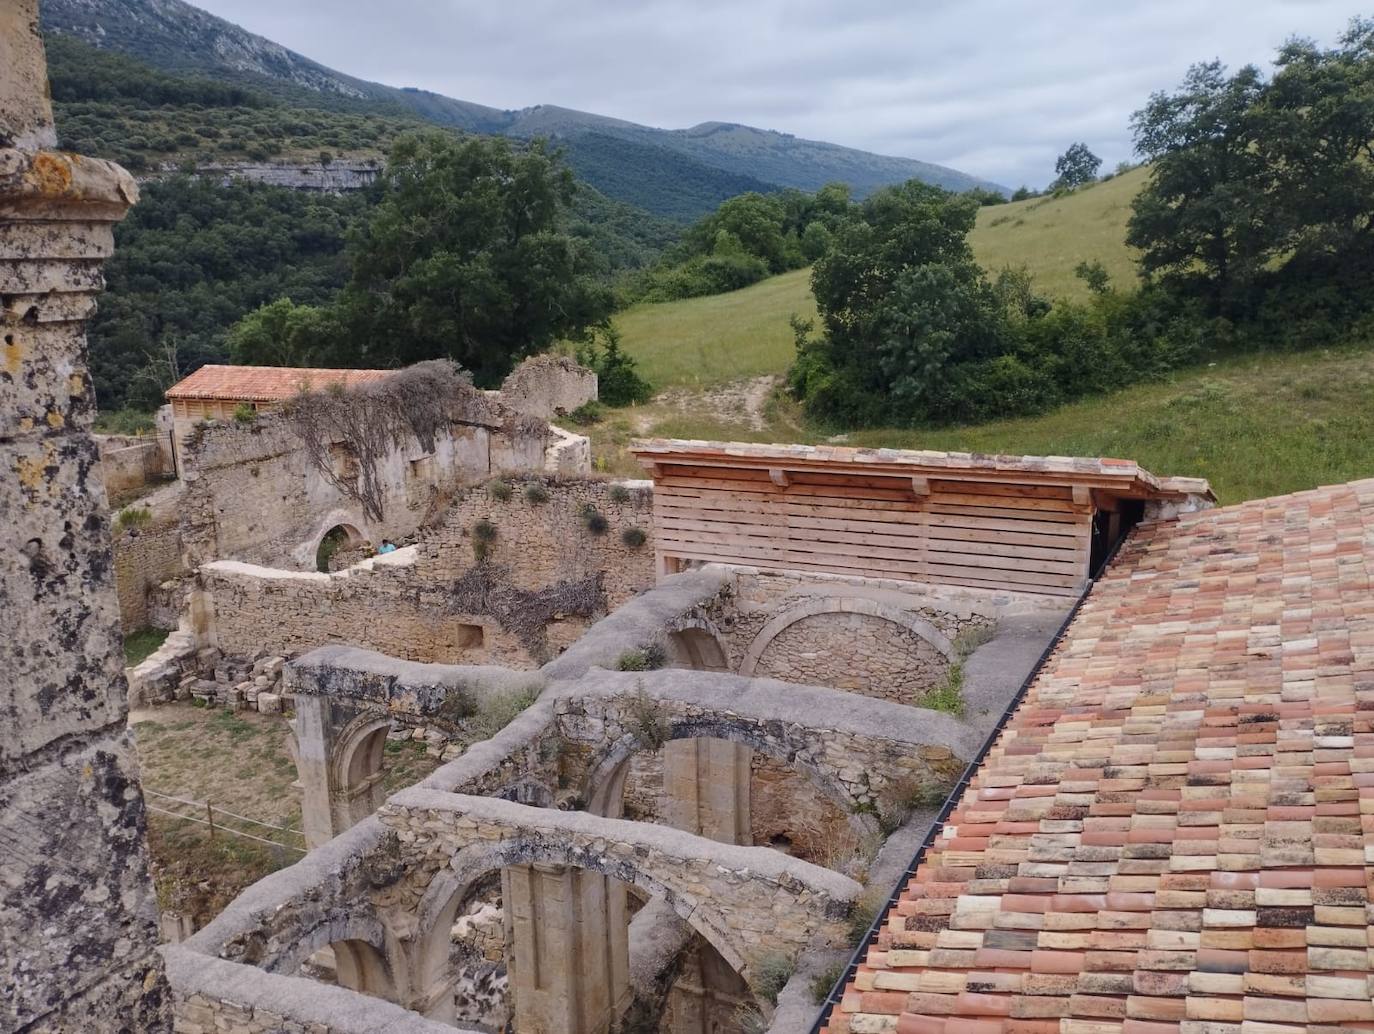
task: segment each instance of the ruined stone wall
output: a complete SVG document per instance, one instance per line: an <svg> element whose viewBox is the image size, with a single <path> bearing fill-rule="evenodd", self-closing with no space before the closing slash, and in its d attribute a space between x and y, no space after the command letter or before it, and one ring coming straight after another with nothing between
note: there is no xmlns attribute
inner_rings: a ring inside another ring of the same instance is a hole
<svg viewBox="0 0 1374 1034"><path fill-rule="evenodd" d="M113 557L121 623L127 633L147 627L175 627L175 620L168 624L167 608L154 606L150 597L162 583L181 579L185 575L182 559L179 521L175 518L155 520L142 526L125 530L115 538Z"/></svg>
<svg viewBox="0 0 1374 1034"><path fill-rule="evenodd" d="M712 841L675 829L550 809L530 808L509 802L414 788L391 797L378 816L384 826L397 835L400 861L417 892L431 881L436 870L448 866L461 878L476 878L494 867L530 862L567 865L604 874L667 901L678 914L693 924L747 981L764 954L797 950L814 939L843 943L845 918L862 887L844 876L764 848L741 847Z"/></svg>
<svg viewBox="0 0 1374 1034"><path fill-rule="evenodd" d="M501 399L517 411L548 420L563 416L598 398L598 379L595 372L579 365L571 357L549 354L527 358L505 379L500 390Z"/></svg>
<svg viewBox="0 0 1374 1034"><path fill-rule="evenodd" d="M108 162L39 150L55 145L36 0L9 0L0 7L0 472L0 521L7 535L0 557L0 613L4 614L6 677L0 685L0 971L0 1030L85 1031L123 1029L158 1034L170 1030L170 998L157 942L155 897L148 873L145 812L129 730L107 505L92 428L96 402L88 372L84 323L102 285L101 264L113 251L113 228L138 196L132 177Z"/></svg>
<svg viewBox="0 0 1374 1034"><path fill-rule="evenodd" d="M731 566L732 591L698 614L724 652L728 669L745 675L766 676L811 685L824 685L907 704L918 704L922 693L944 682L961 635L994 627L1001 616L1046 608L1045 600L1034 596L941 586L923 586L866 578L767 571Z"/></svg>
<svg viewBox="0 0 1374 1034"><path fill-rule="evenodd" d="M638 482L625 483L594 479L565 480L552 477L523 476L505 480L510 495L502 500L489 484L472 487L456 495L451 507L420 545L419 571L426 582L451 583L474 565L474 525L486 520L495 529L495 539L486 546L487 562L506 572L512 585L534 590L602 571L608 609L613 609L655 584L652 536L652 491ZM591 525L590 511L605 519L605 530L598 533ZM628 544L625 537L632 529L643 533L644 541L637 545Z"/></svg>
<svg viewBox="0 0 1374 1034"><path fill-rule="evenodd" d="M452 664L497 663L518 669L537 666L523 643L490 616L450 613L447 596L433 585L421 585L414 572L416 547L408 547L333 574L287 571L223 560L202 566L198 577L212 609L214 643L225 655L254 656L264 651L290 657L330 644L353 645L407 660Z"/></svg>
<svg viewBox="0 0 1374 1034"><path fill-rule="evenodd" d="M810 615L790 624L768 643L755 667L753 674L807 684L824 685L904 703L918 703L923 694L946 680L951 660L930 641L912 630L886 618L866 614L841 612Z"/></svg>
<svg viewBox="0 0 1374 1034"><path fill-rule="evenodd" d="M170 477L172 472L166 461L167 455L155 437L117 436L97 436L100 451L102 475L108 497L112 500L126 499L146 488Z"/></svg>
<svg viewBox="0 0 1374 1034"><path fill-rule="evenodd" d="M302 444L281 414L267 413L248 423L203 424L185 453L184 539L192 565L216 559L232 559L300 570L314 570L316 549L327 531L341 524L355 529L358 537L379 544L384 537L399 541L413 535L450 487L489 476L494 463L537 469L543 466L543 434L513 441L485 427L457 427L437 440L433 453L426 453L419 443L392 451L378 469L384 492L382 521L370 521L359 504L330 483L311 463Z"/></svg>

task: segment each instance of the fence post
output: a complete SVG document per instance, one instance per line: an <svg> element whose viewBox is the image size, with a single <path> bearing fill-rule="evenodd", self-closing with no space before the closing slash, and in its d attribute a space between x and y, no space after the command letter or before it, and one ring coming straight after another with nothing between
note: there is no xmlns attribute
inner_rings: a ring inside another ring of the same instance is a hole
<svg viewBox="0 0 1374 1034"><path fill-rule="evenodd" d="M209 837L212 842L215 836L215 826L213 818L213 808L211 803L207 799L206 808L209 831Z"/></svg>

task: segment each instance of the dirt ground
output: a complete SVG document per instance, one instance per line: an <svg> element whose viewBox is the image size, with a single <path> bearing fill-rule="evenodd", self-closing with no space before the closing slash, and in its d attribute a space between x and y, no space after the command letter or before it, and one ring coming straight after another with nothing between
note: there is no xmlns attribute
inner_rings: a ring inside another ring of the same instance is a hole
<svg viewBox="0 0 1374 1034"><path fill-rule="evenodd" d="M301 808L287 720L281 716L174 704L130 715L149 806L149 840L160 907L191 915L198 929L251 883L301 857ZM413 784L437 767L438 761L425 755L423 744L405 741L388 743L384 761L388 792ZM216 814L217 823L277 841L277 845L261 844L220 830L212 840L207 826L160 813L153 808L204 817L204 810L167 801L157 794L212 804L217 808L297 832L277 832Z"/></svg>

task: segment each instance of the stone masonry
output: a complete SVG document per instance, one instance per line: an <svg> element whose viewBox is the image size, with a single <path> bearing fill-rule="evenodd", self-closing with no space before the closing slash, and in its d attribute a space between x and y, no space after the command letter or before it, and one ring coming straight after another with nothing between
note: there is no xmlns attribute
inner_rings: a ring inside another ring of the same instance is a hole
<svg viewBox="0 0 1374 1034"><path fill-rule="evenodd" d="M86 361L84 325L102 285L100 266L113 250L113 228L138 196L133 180L115 164L46 150L54 142L36 0L8 0L0 10L0 449L0 520L8 532L0 556L0 610L5 616L6 676L0 696L0 1031L169 1031L170 997L156 945L156 908L147 867L144 807L129 733L108 517L91 425L96 407Z"/></svg>

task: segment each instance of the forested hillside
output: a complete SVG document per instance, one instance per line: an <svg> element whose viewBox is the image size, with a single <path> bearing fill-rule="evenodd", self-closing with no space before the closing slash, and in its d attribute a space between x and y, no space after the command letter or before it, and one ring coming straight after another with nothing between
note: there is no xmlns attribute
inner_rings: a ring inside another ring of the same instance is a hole
<svg viewBox="0 0 1374 1034"><path fill-rule="evenodd" d="M884 156L768 130L713 121L686 129L660 129L550 104L514 111L477 105L425 91L371 83L340 73L178 0L42 0L43 28L101 48L131 55L159 69L244 86L292 107L422 121L462 130L528 139L545 136L566 146L572 168L601 191L659 214L686 222L705 214L726 197L746 191L791 187L811 191L831 181L846 181L858 197L882 186L916 178L956 191L995 186L959 171L907 158Z"/></svg>

